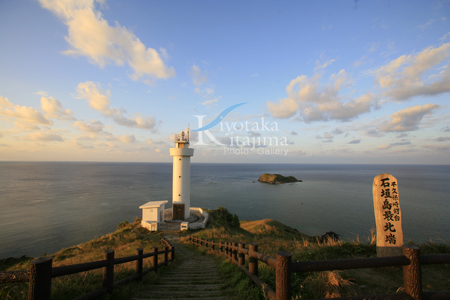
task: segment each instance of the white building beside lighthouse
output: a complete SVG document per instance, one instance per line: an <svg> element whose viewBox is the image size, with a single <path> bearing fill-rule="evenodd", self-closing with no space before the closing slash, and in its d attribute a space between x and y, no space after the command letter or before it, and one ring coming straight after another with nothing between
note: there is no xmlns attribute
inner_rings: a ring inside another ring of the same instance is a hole
<svg viewBox="0 0 450 300"><path fill-rule="evenodd" d="M190 215L190 157L194 155L194 149L189 148L189 128L188 130L180 132L180 134L176 134L174 142L175 144L175 148L170 148L170 154L173 158L173 177L172 200L173 205L172 208L172 220L182 220L189 219Z"/></svg>
<svg viewBox="0 0 450 300"><path fill-rule="evenodd" d="M201 208L195 207L190 207L190 159L194 153L194 149L189 148L189 129L175 135L174 143L175 147L170 149L170 154L173 158L172 204L172 208L164 209L169 200L155 201L150 201L139 207L143 210L142 215L141 226L151 231L166 230L181 230L205 228L209 218L209 214Z"/></svg>

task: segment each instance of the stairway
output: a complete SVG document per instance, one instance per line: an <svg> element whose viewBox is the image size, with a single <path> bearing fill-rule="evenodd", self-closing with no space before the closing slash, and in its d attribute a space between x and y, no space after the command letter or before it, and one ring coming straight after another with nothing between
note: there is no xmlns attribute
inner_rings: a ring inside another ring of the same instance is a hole
<svg viewBox="0 0 450 300"><path fill-rule="evenodd" d="M217 263L210 257L188 249L176 240L166 236L176 248L176 257L182 261L180 264L167 273L155 284L149 285L147 290L139 292L133 300L142 300L146 299L157 300L169 299L188 300L219 300L232 299L224 295L224 289L223 278L217 273Z"/></svg>

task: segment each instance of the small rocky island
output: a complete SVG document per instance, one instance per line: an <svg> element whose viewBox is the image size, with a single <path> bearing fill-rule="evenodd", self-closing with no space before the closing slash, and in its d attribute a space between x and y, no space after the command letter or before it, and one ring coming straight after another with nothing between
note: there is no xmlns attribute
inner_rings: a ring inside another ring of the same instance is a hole
<svg viewBox="0 0 450 300"><path fill-rule="evenodd" d="M257 180L265 183L274 184L288 183L297 182L302 182L302 180L299 180L292 176L283 176L279 174L273 174L265 173Z"/></svg>

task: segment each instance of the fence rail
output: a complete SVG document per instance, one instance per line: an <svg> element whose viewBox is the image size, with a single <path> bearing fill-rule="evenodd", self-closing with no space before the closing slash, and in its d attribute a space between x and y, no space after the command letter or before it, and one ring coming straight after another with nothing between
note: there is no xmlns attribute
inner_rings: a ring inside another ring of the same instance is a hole
<svg viewBox="0 0 450 300"><path fill-rule="evenodd" d="M136 249L136 255L132 256L118 258L114 258L114 250L105 250L103 260L58 267L52 267L52 257L42 257L31 261L30 271L16 271L0 272L0 283L29 282L29 287L28 300L49 300L51 291L51 282L52 278L103 268L102 283L102 287L72 300L90 299L94 299L99 297L106 293L112 293L114 289L121 285L128 283L135 280L141 280L142 276L152 271L157 272L159 267L166 265L175 259L175 247L166 239L162 237L161 242L165 250L158 250L158 247L153 247L154 251L144 254L142 248ZM119 281L114 282L114 266L121 263L136 261L136 273ZM152 256L152 267L143 271L143 260ZM164 261L158 262L158 254L164 254Z"/></svg>
<svg viewBox="0 0 450 300"><path fill-rule="evenodd" d="M261 287L270 300L287 300L291 299L291 274L296 273L316 271L338 270L364 268L373 268L395 266L403 266L403 271L404 291L400 293L382 295L366 296L355 296L335 299L355 300L388 299L411 299L415 300L430 299L450 299L450 291L426 292L422 292L422 278L421 265L438 264L450 264L450 254L426 255L420 255L420 250L417 246L403 245L402 250L402 256L369 258L362 258L335 260L291 262L292 253L285 251L278 251L275 258L258 252L258 245L255 243L250 243L248 249L245 248L245 243L239 242L217 242L205 240L193 236L189 236L189 242L194 245L199 247L203 246L219 254L224 256L248 275L254 283ZM276 279L275 291L258 277L258 261L263 262L275 269ZM248 270L245 266L245 256L248 256Z"/></svg>

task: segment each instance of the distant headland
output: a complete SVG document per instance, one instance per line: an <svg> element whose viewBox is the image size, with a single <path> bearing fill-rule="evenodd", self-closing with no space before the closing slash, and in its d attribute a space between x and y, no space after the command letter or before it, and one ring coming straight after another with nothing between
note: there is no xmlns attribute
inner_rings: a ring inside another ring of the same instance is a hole
<svg viewBox="0 0 450 300"><path fill-rule="evenodd" d="M293 176L284 176L279 174L275 174L263 173L258 180L259 181L266 183L273 184L278 184L296 182L302 182L302 180L299 180L297 179Z"/></svg>

